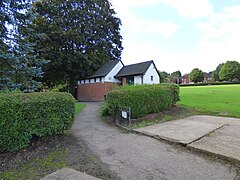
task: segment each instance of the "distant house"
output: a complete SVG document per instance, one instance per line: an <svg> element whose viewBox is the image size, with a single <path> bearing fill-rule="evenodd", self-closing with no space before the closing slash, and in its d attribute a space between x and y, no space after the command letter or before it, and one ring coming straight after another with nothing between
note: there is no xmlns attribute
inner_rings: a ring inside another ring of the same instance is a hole
<svg viewBox="0 0 240 180"><path fill-rule="evenodd" d="M186 74L182 76L182 84L189 84L190 80L189 79L189 74Z"/></svg>
<svg viewBox="0 0 240 180"><path fill-rule="evenodd" d="M121 61L113 60L115 61L109 61L107 62L91 76L88 78L78 81L77 96L78 101L103 101L106 94L117 86L129 84L129 85L156 84L160 83L160 76L155 65L153 61L149 61L130 65L125 66Z"/></svg>
<svg viewBox="0 0 240 180"><path fill-rule="evenodd" d="M205 71L204 74L204 81L202 82L207 83L212 82L212 78L211 75L212 77L212 72L206 73Z"/></svg>

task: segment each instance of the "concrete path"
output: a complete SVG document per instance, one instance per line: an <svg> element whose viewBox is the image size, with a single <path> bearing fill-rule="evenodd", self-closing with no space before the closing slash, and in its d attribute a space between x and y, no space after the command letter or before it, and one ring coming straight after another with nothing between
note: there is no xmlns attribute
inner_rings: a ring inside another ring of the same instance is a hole
<svg viewBox="0 0 240 180"><path fill-rule="evenodd" d="M99 109L101 104L97 103L88 103L87 106L76 119L71 130L74 136L84 139L88 145L88 146L95 154L99 156L104 163L108 164L110 169L116 173L120 179L138 180L168 179L225 179L231 180L239 178L237 169L229 165L213 161L200 155L193 154L181 147L173 146L149 137L143 136L139 134L129 133L118 128L113 127L103 122L99 119Z"/></svg>
<svg viewBox="0 0 240 180"><path fill-rule="evenodd" d="M225 125L221 128L205 137L201 139L200 140L188 145L188 146L193 148L196 149L208 152L222 157L225 158L236 161L240 164L240 119L232 118L219 117L207 116L193 116L195 117L190 117L188 118L192 118L196 121L201 121L203 122L207 120L212 123L224 123Z"/></svg>
<svg viewBox="0 0 240 180"><path fill-rule="evenodd" d="M212 132L220 128L225 124L221 123L212 123L197 121L183 119L183 120L172 121L154 125L142 128L136 129L134 131L138 132L152 136L158 136L159 138L173 142L180 143L186 145L191 143L203 137L207 134Z"/></svg>
<svg viewBox="0 0 240 180"><path fill-rule="evenodd" d="M152 136L167 140L173 142L177 142L186 145L191 148L214 154L228 159L238 161L240 164L240 119L222 117L206 116L192 116L184 119L168 122L137 129L135 131Z"/></svg>
<svg viewBox="0 0 240 180"><path fill-rule="evenodd" d="M39 180L101 180L99 179L94 177L83 173L70 168L63 168L61 169L56 171L41 179Z"/></svg>

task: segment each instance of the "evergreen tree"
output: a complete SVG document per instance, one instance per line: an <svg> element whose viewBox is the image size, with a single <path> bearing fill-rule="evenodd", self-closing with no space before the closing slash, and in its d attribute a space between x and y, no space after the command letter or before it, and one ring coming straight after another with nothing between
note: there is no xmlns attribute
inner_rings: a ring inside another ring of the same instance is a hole
<svg viewBox="0 0 240 180"><path fill-rule="evenodd" d="M75 86L78 79L87 77L100 67L105 62L111 60L116 60L120 59L122 49L120 30L121 21L117 17L108 0L45 0L38 1L33 4L37 17L34 22L34 28L36 33L42 34L42 36L32 40L37 43L37 52L39 56L51 60L51 62L45 66L44 82L46 82L49 86L53 86L59 83L65 83L69 84L69 89L72 94L74 94Z"/></svg>
<svg viewBox="0 0 240 180"><path fill-rule="evenodd" d="M38 59L34 51L34 44L29 42L29 36L35 35L32 34L32 30L30 27L33 17L30 7L31 7L31 2L26 0L3 0L0 4L0 18L1 23L0 38L0 85L0 90L6 88L12 90L16 89L20 89L24 91L32 91L38 87L39 83L34 79L42 76L43 72L42 73L41 67L46 61Z"/></svg>

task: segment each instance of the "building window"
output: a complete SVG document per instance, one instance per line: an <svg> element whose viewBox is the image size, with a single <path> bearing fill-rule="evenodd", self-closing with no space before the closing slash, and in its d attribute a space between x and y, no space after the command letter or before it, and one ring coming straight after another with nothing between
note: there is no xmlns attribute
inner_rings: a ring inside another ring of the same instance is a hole
<svg viewBox="0 0 240 180"><path fill-rule="evenodd" d="M134 76L130 76L132 77L127 77L126 80L128 82L125 82L129 85L134 85Z"/></svg>
<svg viewBox="0 0 240 180"><path fill-rule="evenodd" d="M151 76L151 81L153 81L153 76Z"/></svg>

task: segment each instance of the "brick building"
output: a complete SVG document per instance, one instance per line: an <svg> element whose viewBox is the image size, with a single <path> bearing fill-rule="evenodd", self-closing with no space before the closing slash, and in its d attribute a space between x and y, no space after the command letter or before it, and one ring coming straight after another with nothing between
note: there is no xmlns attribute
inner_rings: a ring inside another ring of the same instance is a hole
<svg viewBox="0 0 240 180"><path fill-rule="evenodd" d="M77 94L77 99L80 101L103 101L106 94L113 89L118 86L128 84L136 85L137 84L156 84L160 82L160 76L153 61L148 61L140 63L125 66L121 61L113 60L115 61L109 61L105 63L102 67L91 76L89 78L78 81Z"/></svg>

